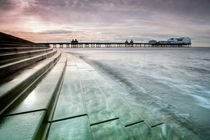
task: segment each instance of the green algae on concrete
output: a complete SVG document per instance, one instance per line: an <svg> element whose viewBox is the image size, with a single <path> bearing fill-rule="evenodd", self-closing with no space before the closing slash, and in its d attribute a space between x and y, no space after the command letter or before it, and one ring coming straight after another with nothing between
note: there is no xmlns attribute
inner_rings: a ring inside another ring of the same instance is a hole
<svg viewBox="0 0 210 140"><path fill-rule="evenodd" d="M94 139L95 140L130 140L132 139L128 133L123 125L121 124L119 119L115 120L112 121L106 122L92 126L91 127L92 132Z"/></svg>
<svg viewBox="0 0 210 140"><path fill-rule="evenodd" d="M108 105L120 119L121 121L125 126L133 123L138 122L145 120L150 126L154 126L158 124L163 123L163 119L159 113L157 116L157 112L155 113L151 110L149 110L146 106L141 103L139 98L142 98L130 92L133 92L126 89L118 84L112 79L106 75L97 71L88 71L83 69L81 73L82 77L84 77L84 79L87 79L94 80L97 84L100 89L105 95L106 100Z"/></svg>
<svg viewBox="0 0 210 140"><path fill-rule="evenodd" d="M94 79L98 87L104 94L107 100L108 106L113 110L116 115L116 116L120 118L121 122L124 126L134 123L139 122L144 120L131 108L127 102L121 95L121 93L123 89L120 89L120 87L114 84L113 83L112 79L106 77L106 79L103 74L98 72L99 71L89 71L84 74L88 75L87 74L91 75L91 78ZM127 91L123 91L124 94Z"/></svg>
<svg viewBox="0 0 210 140"><path fill-rule="evenodd" d="M84 87L84 91L85 101L89 118L90 120L90 124L92 124L104 121L111 119L116 118L115 114L113 112L110 107L109 107L107 103L106 98L102 92L96 87L96 83L93 81L86 80L82 82Z"/></svg>
<svg viewBox="0 0 210 140"><path fill-rule="evenodd" d="M82 116L84 117L79 117L65 120L56 122L53 122L51 125L49 133L48 140L92 140L92 136L90 130L87 116Z"/></svg>
<svg viewBox="0 0 210 140"><path fill-rule="evenodd" d="M87 64L82 64L85 62L81 61L79 63L80 63L79 66L78 66L78 61L76 61L76 66L77 64L79 71L81 80L83 91L84 102L86 107L90 122L90 124L94 124L100 122L101 122L112 119L117 118L111 109L111 108L108 104L106 97L104 94L97 85L96 81L95 83L96 78L92 73L96 72L92 67ZM93 69L94 71L90 70ZM82 65L82 69L81 68Z"/></svg>
<svg viewBox="0 0 210 140"><path fill-rule="evenodd" d="M106 96L109 105L117 116L119 117L121 121L124 126L134 123L143 121L143 120L140 116L140 115L136 113L136 111L132 109L126 101L119 93L121 91L115 90L118 89L110 86L105 86L102 84L103 82L102 80L100 81L101 78L97 78L97 83L98 81L99 86L102 90Z"/></svg>
<svg viewBox="0 0 210 140"><path fill-rule="evenodd" d="M76 66L67 66L61 91L59 96L54 114L53 120L56 120L71 117L78 116L86 113L84 109L83 101L82 96L82 92L80 80L78 71Z"/></svg>
<svg viewBox="0 0 210 140"><path fill-rule="evenodd" d="M0 139L3 140L32 140L35 138L36 134L42 123L45 115L45 111L36 111L38 112L34 112L22 114L11 116L5 117L1 120L0 125Z"/></svg>
<svg viewBox="0 0 210 140"><path fill-rule="evenodd" d="M128 98L127 99L127 100L131 106L133 110L134 110L139 114L140 114L142 118L143 118L145 122L151 126L154 126L159 124L164 123L164 116L157 111L152 109L153 108L149 108L145 105L144 105L140 102L139 102L141 97L135 96L134 96L130 94Z"/></svg>

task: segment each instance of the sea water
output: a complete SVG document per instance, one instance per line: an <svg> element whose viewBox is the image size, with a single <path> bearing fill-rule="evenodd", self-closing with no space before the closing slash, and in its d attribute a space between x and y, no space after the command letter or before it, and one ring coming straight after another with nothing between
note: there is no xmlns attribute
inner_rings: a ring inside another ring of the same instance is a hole
<svg viewBox="0 0 210 140"><path fill-rule="evenodd" d="M191 48L104 48L72 49L64 50L80 57L93 66L102 71L115 78L123 84L132 89L141 96L143 94L146 96L141 100L146 104L150 104L155 103L156 107L169 113L175 119L190 129L191 129L205 139L210 139L210 48L206 47L193 47Z"/></svg>

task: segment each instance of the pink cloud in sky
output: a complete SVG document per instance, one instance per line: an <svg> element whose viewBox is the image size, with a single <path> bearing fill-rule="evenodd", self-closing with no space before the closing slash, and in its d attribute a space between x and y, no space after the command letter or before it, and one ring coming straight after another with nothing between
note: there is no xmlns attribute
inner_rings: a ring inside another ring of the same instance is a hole
<svg viewBox="0 0 210 140"><path fill-rule="evenodd" d="M210 18L208 14L210 10L209 0L199 0L195 1L189 0L129 0L55 0L0 0L0 31L19 36L37 42L67 41L76 38L83 41L122 41L125 39L134 39L137 41L147 41L151 39L163 40L170 37L185 36L189 36L193 39L193 43L198 46L200 45L205 46L210 44L209 38L210 36Z"/></svg>

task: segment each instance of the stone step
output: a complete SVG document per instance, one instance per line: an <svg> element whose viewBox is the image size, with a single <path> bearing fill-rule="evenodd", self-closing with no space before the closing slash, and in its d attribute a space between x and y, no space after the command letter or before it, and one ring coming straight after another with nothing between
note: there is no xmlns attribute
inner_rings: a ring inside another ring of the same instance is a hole
<svg viewBox="0 0 210 140"><path fill-rule="evenodd" d="M37 45L35 43L31 44L15 43L7 42L2 42L1 44L0 42L0 46L3 47L36 47Z"/></svg>
<svg viewBox="0 0 210 140"><path fill-rule="evenodd" d="M12 53L0 54L0 65L7 64L5 63L10 63L16 61L26 58L27 58L40 54L49 52L53 50L54 49L50 48L48 49L34 50L30 51L18 52Z"/></svg>
<svg viewBox="0 0 210 140"><path fill-rule="evenodd" d="M46 112L47 111L43 110L41 111L32 112L28 113L20 114L12 116L4 117L0 122L0 139L5 140L28 140L41 139L39 138L38 138L41 132L39 130L41 129L44 119Z"/></svg>
<svg viewBox="0 0 210 140"><path fill-rule="evenodd" d="M52 56L56 53L56 50L53 50L53 51L38 55L37 55L33 57L20 60L19 61L10 63L0 66L0 78L2 78L6 77L10 74L17 71L18 70L25 67L33 64L41 60L48 58Z"/></svg>
<svg viewBox="0 0 210 140"><path fill-rule="evenodd" d="M61 80L62 80L66 65L66 57L62 55L60 59L50 72L46 75L36 87L19 103L10 107L8 111L5 114L7 115L5 116L19 114L29 112L40 110L47 110L52 107L54 101L58 95L57 93L59 89L61 84Z"/></svg>
<svg viewBox="0 0 210 140"><path fill-rule="evenodd" d="M0 54L10 53L19 52L25 51L36 50L46 49L50 47L7 47L1 48L0 46Z"/></svg>
<svg viewBox="0 0 210 140"><path fill-rule="evenodd" d="M41 61L37 64L32 67L29 67L23 70L17 75L16 75L6 82L1 84L0 87L0 103L1 101L0 108L0 115L18 98L20 97L24 89L27 89L31 84L34 80L47 70L50 66L54 65L56 61L57 61L61 54L60 52L57 52L54 56Z"/></svg>
<svg viewBox="0 0 210 140"><path fill-rule="evenodd" d="M59 92L58 91L61 85L66 65L66 57L62 55L58 62L56 64L41 81L32 91L27 97L20 102L20 104L16 104L10 108L7 112L8 115L4 115L0 122L0 138L3 139L15 140L20 139L34 140L35 139L41 139L42 136L45 129L47 125L46 121L47 121L49 116L49 112L53 111L52 107L55 103L55 99ZM35 109L37 108L35 107L39 108L41 109Z"/></svg>

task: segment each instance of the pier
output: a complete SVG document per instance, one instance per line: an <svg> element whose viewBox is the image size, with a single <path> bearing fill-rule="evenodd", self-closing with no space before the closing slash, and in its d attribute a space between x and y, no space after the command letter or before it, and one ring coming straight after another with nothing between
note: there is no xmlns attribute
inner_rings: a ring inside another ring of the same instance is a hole
<svg viewBox="0 0 210 140"><path fill-rule="evenodd" d="M116 43L118 42L112 43L101 43L91 42L87 43L89 42L84 42L73 44L69 42L54 42L50 43L38 43L41 45L52 46L50 47L57 48L115 48L132 47L138 48L145 47L191 47L191 44L158 44L142 43Z"/></svg>

